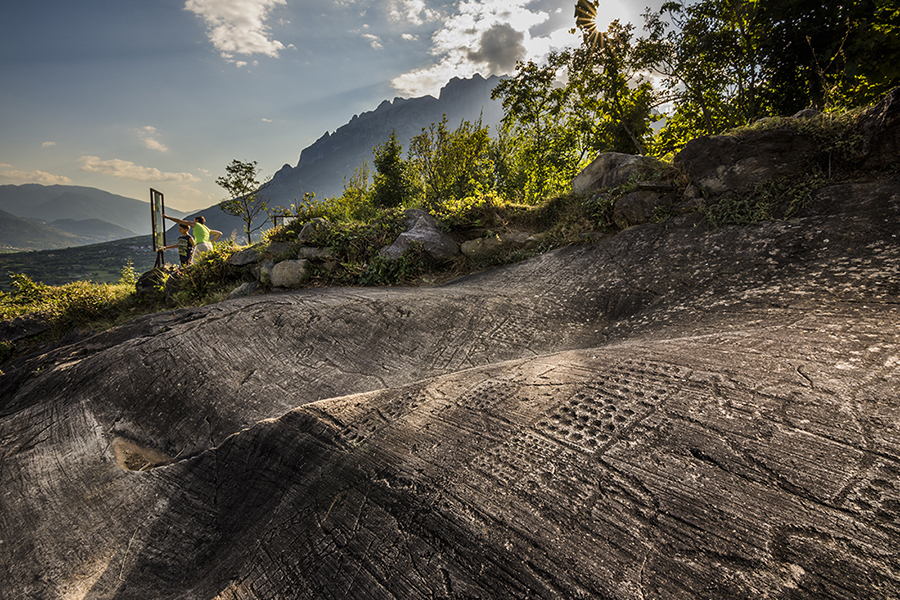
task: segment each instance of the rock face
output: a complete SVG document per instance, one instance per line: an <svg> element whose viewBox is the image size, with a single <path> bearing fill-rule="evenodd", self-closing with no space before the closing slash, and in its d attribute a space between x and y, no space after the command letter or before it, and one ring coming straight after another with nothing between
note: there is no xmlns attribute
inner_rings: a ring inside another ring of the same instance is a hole
<svg viewBox="0 0 900 600"><path fill-rule="evenodd" d="M144 599L449 598L887 598L900 596L900 246L895 235L900 213L900 180L825 187L794 220L709 232L697 227L642 225L586 246L568 248L436 288L320 289L256 296L146 317L88 339L5 365L0 388L0 588L8 598Z"/></svg>
<svg viewBox="0 0 900 600"><path fill-rule="evenodd" d="M718 195L730 190L737 190L761 181L799 174L805 166L806 157L814 147L813 141L786 128L764 132L745 138L726 136L703 137L691 141L676 156L675 163L685 170L696 184L708 195Z"/></svg>

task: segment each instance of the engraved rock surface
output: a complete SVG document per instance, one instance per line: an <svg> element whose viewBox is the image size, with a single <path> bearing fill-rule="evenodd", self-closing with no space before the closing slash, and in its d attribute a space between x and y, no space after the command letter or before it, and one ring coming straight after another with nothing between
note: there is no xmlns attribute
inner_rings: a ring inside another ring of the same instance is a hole
<svg viewBox="0 0 900 600"><path fill-rule="evenodd" d="M593 244L561 250L435 288L317 289L256 296L146 317L83 341L5 364L0 392L0 597L104 599L506 598L888 598L900 595L900 247L900 180L825 187L797 219L718 231L662 225L639 225Z"/></svg>

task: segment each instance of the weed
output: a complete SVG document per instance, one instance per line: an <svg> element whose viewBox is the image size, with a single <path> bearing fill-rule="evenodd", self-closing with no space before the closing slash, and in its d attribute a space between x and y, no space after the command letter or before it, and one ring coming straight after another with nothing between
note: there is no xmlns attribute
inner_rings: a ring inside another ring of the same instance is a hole
<svg viewBox="0 0 900 600"><path fill-rule="evenodd" d="M138 275L134 267L134 262L129 258L121 268L121 276L119 283L126 285L135 285L138 280Z"/></svg>
<svg viewBox="0 0 900 600"><path fill-rule="evenodd" d="M767 220L793 218L804 208L815 190L826 184L829 180L819 175L814 174L808 177L797 180L790 178L770 181L750 187L737 193L730 193L713 204L704 206L700 212L710 226L715 229L730 225L747 225Z"/></svg>

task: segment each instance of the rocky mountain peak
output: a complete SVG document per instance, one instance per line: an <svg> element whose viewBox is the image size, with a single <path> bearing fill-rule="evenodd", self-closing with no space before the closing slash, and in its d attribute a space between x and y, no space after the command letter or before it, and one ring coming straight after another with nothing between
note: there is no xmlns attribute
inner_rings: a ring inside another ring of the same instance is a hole
<svg viewBox="0 0 900 600"><path fill-rule="evenodd" d="M313 192L320 198L341 194L344 179L365 161L371 162L374 148L388 139L393 130L405 148L409 139L431 124L440 122L445 114L453 128L464 120L474 122L480 118L485 125L497 127L502 117L502 104L491 99L491 92L500 80L496 75L486 79L477 74L469 79L454 78L443 87L438 98L430 95L414 98L396 98L382 101L374 110L355 115L344 125L333 132L326 132L313 144L302 150L296 168L278 170L267 190L271 204L287 205L308 192Z"/></svg>

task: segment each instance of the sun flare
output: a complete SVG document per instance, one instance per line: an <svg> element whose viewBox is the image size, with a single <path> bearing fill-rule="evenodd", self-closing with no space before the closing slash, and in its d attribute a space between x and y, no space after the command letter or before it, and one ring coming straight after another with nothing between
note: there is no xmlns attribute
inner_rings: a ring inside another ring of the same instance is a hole
<svg viewBox="0 0 900 600"><path fill-rule="evenodd" d="M600 3L596 0L578 0L575 11L576 25L583 33L586 39L590 44L592 48L599 44L602 46L603 42L603 34L597 29L597 9Z"/></svg>

